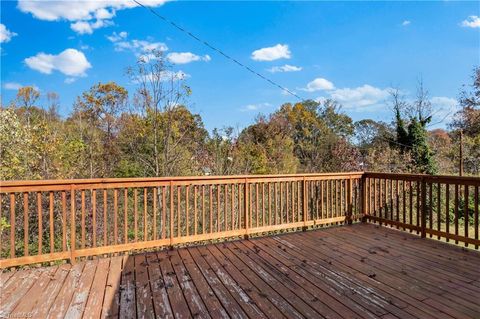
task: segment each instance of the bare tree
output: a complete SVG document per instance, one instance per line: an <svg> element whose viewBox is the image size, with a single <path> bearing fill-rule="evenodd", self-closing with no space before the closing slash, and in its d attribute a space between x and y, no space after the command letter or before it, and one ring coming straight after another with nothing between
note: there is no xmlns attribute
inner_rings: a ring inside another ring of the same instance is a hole
<svg viewBox="0 0 480 319"><path fill-rule="evenodd" d="M420 122L425 124L431 121L432 115L432 104L429 98L429 94L428 90L424 86L423 79L419 79L417 86L416 97L415 101L411 104L411 108L410 112L411 117L417 117Z"/></svg>
<svg viewBox="0 0 480 319"><path fill-rule="evenodd" d="M173 72L162 51L154 50L140 57L137 61L136 65L127 69L127 73L130 77L132 81L139 86L135 95L134 106L134 112L140 112L148 119L152 128L153 139L151 143L153 153L151 158L145 158L139 159L145 164L149 165L153 170L154 176L166 176L174 174L174 168L178 155L177 149L182 142L186 132L182 134L178 135L173 134L173 126L175 109L180 105L184 104L186 96L190 95L190 88L186 86L184 82L185 76L182 72Z"/></svg>

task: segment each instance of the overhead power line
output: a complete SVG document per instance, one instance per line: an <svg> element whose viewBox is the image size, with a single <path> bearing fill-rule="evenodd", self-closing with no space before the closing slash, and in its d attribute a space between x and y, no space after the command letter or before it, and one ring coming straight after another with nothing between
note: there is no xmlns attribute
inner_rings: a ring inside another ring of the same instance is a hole
<svg viewBox="0 0 480 319"><path fill-rule="evenodd" d="M296 93L283 86L263 75L254 70L248 66L242 63L211 44L195 35L189 31L185 29L173 21L159 14L157 11L150 7L145 6L140 2L136 0L131 0L145 9L149 11L157 17L162 20L170 24L177 29L186 34L197 41L223 56L227 59L233 62L239 66L245 69L251 73L267 82L276 87L286 92L301 101L306 101L306 99L300 96Z"/></svg>
<svg viewBox="0 0 480 319"><path fill-rule="evenodd" d="M279 84L265 76L261 74L227 54L220 49L203 40L196 35L187 30L179 25L173 21L160 14L152 8L146 6L137 0L131 0L141 7L149 11L158 18L168 23L177 29L186 34L190 37L226 58L241 67L258 77L293 96L302 102L307 100L283 86ZM412 146L403 144L392 140L384 139L385 141L409 148L413 148Z"/></svg>

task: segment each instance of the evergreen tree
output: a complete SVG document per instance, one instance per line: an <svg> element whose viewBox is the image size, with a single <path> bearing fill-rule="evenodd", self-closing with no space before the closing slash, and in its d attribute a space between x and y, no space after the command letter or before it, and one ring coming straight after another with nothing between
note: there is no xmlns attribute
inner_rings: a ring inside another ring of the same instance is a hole
<svg viewBox="0 0 480 319"><path fill-rule="evenodd" d="M437 174L437 167L433 153L428 143L428 135L427 126L431 121L431 104L428 97L428 92L424 89L422 81L420 82L417 91L417 99L411 104L404 101L397 90L391 92L393 102L393 106L395 114L395 123L397 136L393 144L404 154L409 152L412 160L412 164L415 172L430 174ZM402 112L407 113L407 120L402 116Z"/></svg>

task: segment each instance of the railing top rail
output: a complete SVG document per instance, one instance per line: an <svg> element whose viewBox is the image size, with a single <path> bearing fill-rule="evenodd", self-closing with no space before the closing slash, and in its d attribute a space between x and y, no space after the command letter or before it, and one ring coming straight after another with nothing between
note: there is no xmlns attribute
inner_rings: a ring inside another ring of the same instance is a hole
<svg viewBox="0 0 480 319"><path fill-rule="evenodd" d="M109 184L137 183L146 182L150 183L161 182L179 181L183 182L208 181L222 180L253 179L257 180L261 179L282 178L324 177L347 176L354 176L363 175L363 172L343 172L341 173L316 173L294 174L262 175L236 175L214 176L204 175L206 176L187 176L165 177L152 177L130 178L106 178L84 179L52 180L26 180L4 181L0 181L0 191L4 191L4 188L24 186L22 187L35 186L47 186L70 185Z"/></svg>
<svg viewBox="0 0 480 319"><path fill-rule="evenodd" d="M473 176L463 176L441 175L413 174L401 173L390 173L368 172L364 172L364 177L377 178L384 178L406 180L425 180L426 182L441 183L463 184L467 183L475 185L480 185L480 176L477 177Z"/></svg>
<svg viewBox="0 0 480 319"><path fill-rule="evenodd" d="M86 186L93 185L98 186L104 184L115 185L119 185L120 188L122 184L131 183L139 184L143 182L148 183L182 182L221 181L229 181L243 179L255 180L257 182L264 179L303 178L339 177L344 176L348 177L355 176L361 176L373 178L383 178L407 180L419 180L423 179L429 182L448 183L470 183L475 185L480 184L480 177L466 176L433 175L419 174L393 173L362 172L323 173L288 174L250 175L200 176L151 177L131 178L106 178L84 179L52 180L28 180L0 181L0 192L4 192L11 191L10 188L27 187L37 187L41 186L42 188L60 186L68 187L73 185L80 186Z"/></svg>

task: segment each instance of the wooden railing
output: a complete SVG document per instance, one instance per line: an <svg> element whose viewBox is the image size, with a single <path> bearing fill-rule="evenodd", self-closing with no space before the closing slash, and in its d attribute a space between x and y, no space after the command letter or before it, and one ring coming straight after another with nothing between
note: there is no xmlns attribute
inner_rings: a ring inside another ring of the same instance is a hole
<svg viewBox="0 0 480 319"><path fill-rule="evenodd" d="M2 223L0 237L0 268L36 263L68 259L72 262L81 257L115 253L232 237L306 227L314 225L350 222L361 219L362 189L362 172L350 173L287 175L235 176L115 179L60 180L44 181L15 181L1 182L0 193L0 219Z"/></svg>
<svg viewBox="0 0 480 319"><path fill-rule="evenodd" d="M456 243L462 242L466 246L478 249L480 245L479 234L479 213L480 207L479 199L480 177L472 177L440 176L422 175L375 173L365 173L362 178L363 190L363 211L366 215L366 220L381 224L390 226L416 233L424 237L435 237L448 241L452 240Z"/></svg>
<svg viewBox="0 0 480 319"><path fill-rule="evenodd" d="M0 268L66 259L74 263L77 258L168 246L194 242L309 227L315 225L335 224L363 220L414 232L420 235L459 242L476 249L480 247L479 232L479 200L480 178L355 172L345 173L290 175L177 177L167 178L104 179L0 182Z"/></svg>

